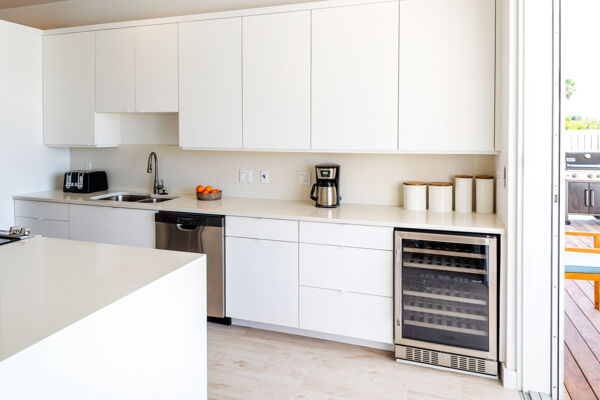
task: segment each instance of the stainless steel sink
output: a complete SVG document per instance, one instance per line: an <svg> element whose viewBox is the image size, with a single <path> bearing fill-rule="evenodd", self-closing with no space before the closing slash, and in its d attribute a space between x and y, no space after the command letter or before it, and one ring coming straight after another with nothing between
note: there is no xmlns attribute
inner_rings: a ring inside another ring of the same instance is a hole
<svg viewBox="0 0 600 400"><path fill-rule="evenodd" d="M149 197L151 198L146 198L142 200L136 201L139 203L160 203L162 202L171 200L175 198L176 197Z"/></svg>
<svg viewBox="0 0 600 400"><path fill-rule="evenodd" d="M116 195L108 195L100 197L94 198L96 200L107 200L111 201L130 202L137 202L141 200L147 199L148 197L147 195L125 194L120 194Z"/></svg>
<svg viewBox="0 0 600 400"><path fill-rule="evenodd" d="M145 194L125 193L112 193L110 194L102 195L89 198L92 200L102 200L124 202L151 203L159 203L177 198L176 196L152 195Z"/></svg>

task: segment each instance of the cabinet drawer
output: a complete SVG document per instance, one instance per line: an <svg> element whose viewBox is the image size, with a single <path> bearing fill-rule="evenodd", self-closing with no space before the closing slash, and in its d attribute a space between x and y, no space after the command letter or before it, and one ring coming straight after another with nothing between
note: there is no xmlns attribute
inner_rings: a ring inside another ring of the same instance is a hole
<svg viewBox="0 0 600 400"><path fill-rule="evenodd" d="M393 297L393 251L377 250L309 244L301 243L299 252L299 280L300 285L339 290L390 297Z"/></svg>
<svg viewBox="0 0 600 400"><path fill-rule="evenodd" d="M298 241L298 221L272 219L239 217L226 217L226 236L230 236L274 240L296 242Z"/></svg>
<svg viewBox="0 0 600 400"><path fill-rule="evenodd" d="M14 208L16 217L25 217L41 219L48 219L53 220L68 221L69 219L68 205L59 203L43 202L19 200L15 200Z"/></svg>
<svg viewBox="0 0 600 400"><path fill-rule="evenodd" d="M300 222L300 242L307 243L366 248L385 250L393 250L393 228L389 227L384 227L328 223Z"/></svg>
<svg viewBox="0 0 600 400"><path fill-rule="evenodd" d="M345 336L360 339L391 344L393 343L393 302L391 298L344 292L333 290L312 288L301 286L299 290L299 328L308 330Z"/></svg>
<svg viewBox="0 0 600 400"><path fill-rule="evenodd" d="M46 219L42 219L23 217L15 217L15 226L28 227L31 229L31 233L35 235L41 235L44 237L63 239L69 239L69 225L68 221L62 221Z"/></svg>

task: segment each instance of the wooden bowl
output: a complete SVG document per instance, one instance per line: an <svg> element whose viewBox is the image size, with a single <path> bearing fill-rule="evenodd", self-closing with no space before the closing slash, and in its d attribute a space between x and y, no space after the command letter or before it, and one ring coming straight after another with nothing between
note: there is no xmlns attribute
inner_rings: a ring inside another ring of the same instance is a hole
<svg viewBox="0 0 600 400"><path fill-rule="evenodd" d="M222 196L222 192L212 193L200 193L196 192L196 196L198 200L207 201L220 200Z"/></svg>

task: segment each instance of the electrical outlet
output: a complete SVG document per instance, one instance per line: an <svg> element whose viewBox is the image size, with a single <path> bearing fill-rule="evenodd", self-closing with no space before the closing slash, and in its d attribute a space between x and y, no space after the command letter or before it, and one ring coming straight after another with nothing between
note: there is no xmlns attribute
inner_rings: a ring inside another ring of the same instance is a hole
<svg viewBox="0 0 600 400"><path fill-rule="evenodd" d="M301 185L309 186L310 184L311 176L310 172L306 171L299 171L298 174L298 184Z"/></svg>
<svg viewBox="0 0 600 400"><path fill-rule="evenodd" d="M240 183L252 183L253 179L252 180L253 175L253 171L248 169L240 169L239 172L239 179Z"/></svg>
<svg viewBox="0 0 600 400"><path fill-rule="evenodd" d="M263 184L269 184L270 174L269 170L261 170L260 173L260 183Z"/></svg>

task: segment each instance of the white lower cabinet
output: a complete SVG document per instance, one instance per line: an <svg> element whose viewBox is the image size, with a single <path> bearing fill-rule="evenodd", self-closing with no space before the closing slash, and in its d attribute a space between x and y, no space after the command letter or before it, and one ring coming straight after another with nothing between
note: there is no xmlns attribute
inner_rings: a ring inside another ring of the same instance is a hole
<svg viewBox="0 0 600 400"><path fill-rule="evenodd" d="M298 243L233 237L227 237L226 242L226 312L229 317L251 321L290 327L298 327Z"/></svg>
<svg viewBox="0 0 600 400"><path fill-rule="evenodd" d="M76 205L69 205L69 239L76 240L149 248L155 248L155 234L154 217L155 211L149 210L139 210L98 206Z"/></svg>
<svg viewBox="0 0 600 400"><path fill-rule="evenodd" d="M388 297L376 296L347 292L340 290L325 289L300 286L299 291L299 328L309 330L377 342L391 344L393 343L393 299Z"/></svg>

